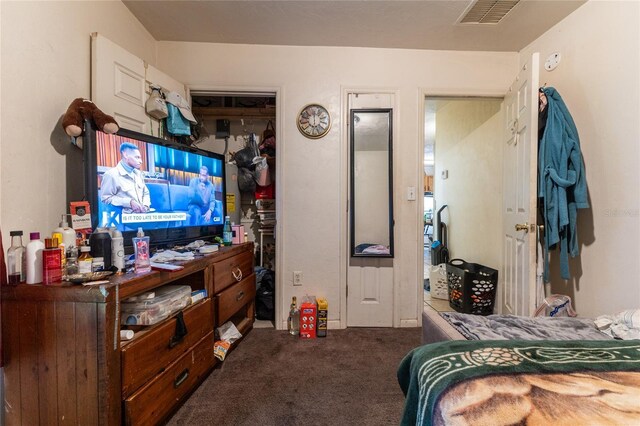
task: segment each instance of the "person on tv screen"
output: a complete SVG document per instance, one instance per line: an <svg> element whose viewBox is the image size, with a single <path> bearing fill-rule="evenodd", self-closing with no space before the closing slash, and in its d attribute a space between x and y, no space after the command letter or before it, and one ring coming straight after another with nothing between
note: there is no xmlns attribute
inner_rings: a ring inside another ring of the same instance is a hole
<svg viewBox="0 0 640 426"><path fill-rule="evenodd" d="M218 218L219 222L220 213L216 211L215 189L213 184L209 179L209 171L206 166L202 166L199 172L199 176L191 179L189 185L189 203L190 225L195 225L210 224Z"/></svg>
<svg viewBox="0 0 640 426"><path fill-rule="evenodd" d="M140 170L142 163L142 158L138 147L131 143L125 142L120 145L121 160L117 166L104 173L101 188L101 201L112 206L121 207L124 213L145 213L149 211L151 203L149 191L145 183L143 174Z"/></svg>

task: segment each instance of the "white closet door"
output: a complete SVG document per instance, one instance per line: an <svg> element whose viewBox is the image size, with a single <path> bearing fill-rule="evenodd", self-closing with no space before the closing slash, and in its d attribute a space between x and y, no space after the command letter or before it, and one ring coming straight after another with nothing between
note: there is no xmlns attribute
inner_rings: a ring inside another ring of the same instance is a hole
<svg viewBox="0 0 640 426"><path fill-rule="evenodd" d="M150 92L149 84L153 83L162 87L164 91L176 91L182 95L186 95L185 85L153 67L148 65L144 61L98 33L93 33L91 39L92 58L91 69L91 85L92 101L104 112L114 116L120 127L148 134L158 135L159 122L148 116L145 111L145 103Z"/></svg>
<svg viewBox="0 0 640 426"><path fill-rule="evenodd" d="M360 258L349 257L347 267L347 327L393 327L394 299L394 259ZM394 108L395 98L393 94L385 93L376 94L366 93L350 93L348 100L348 109L381 108ZM348 229L347 236L351 234Z"/></svg>

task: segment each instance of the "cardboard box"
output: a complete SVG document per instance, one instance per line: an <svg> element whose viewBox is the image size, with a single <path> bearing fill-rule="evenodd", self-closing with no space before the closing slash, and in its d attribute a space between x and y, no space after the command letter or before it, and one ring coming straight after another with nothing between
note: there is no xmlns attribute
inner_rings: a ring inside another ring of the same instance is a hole
<svg viewBox="0 0 640 426"><path fill-rule="evenodd" d="M244 225L232 225L232 244L239 244L244 242Z"/></svg>
<svg viewBox="0 0 640 426"><path fill-rule="evenodd" d="M90 205L88 201L75 201L70 203L71 220L70 227L73 228L76 233L76 244L78 248L87 240L92 231L91 218Z"/></svg>
<svg viewBox="0 0 640 426"><path fill-rule="evenodd" d="M314 296L306 296L303 301L300 307L300 338L316 338L316 329L317 307L316 301Z"/></svg>
<svg viewBox="0 0 640 426"><path fill-rule="evenodd" d="M318 337L326 337L327 333L328 306L328 301L324 298L318 298L317 301L318 310L317 311L317 321L316 332Z"/></svg>

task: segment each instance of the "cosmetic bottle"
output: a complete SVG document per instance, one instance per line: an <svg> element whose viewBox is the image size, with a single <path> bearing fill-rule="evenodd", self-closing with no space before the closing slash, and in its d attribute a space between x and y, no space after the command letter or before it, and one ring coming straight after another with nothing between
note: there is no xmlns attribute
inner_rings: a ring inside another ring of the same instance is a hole
<svg viewBox="0 0 640 426"><path fill-rule="evenodd" d="M62 276L61 261L61 251L59 247L57 238L45 238L45 247L42 254L43 262L43 284L48 285L60 281Z"/></svg>
<svg viewBox="0 0 640 426"><path fill-rule="evenodd" d="M30 241L27 245L26 250L26 280L27 284L35 284L43 282L43 260L42 255L45 247L43 242L40 239L40 232L32 232L30 235Z"/></svg>
<svg viewBox="0 0 640 426"><path fill-rule="evenodd" d="M61 221L58 228L57 228L52 232L56 233L60 233L62 236L60 243L64 244L64 249L67 251L76 246L76 233L74 229L70 227L67 221L67 214L63 214L61 217Z"/></svg>
<svg viewBox="0 0 640 426"><path fill-rule="evenodd" d="M149 245L149 237L144 235L142 228L138 228L137 236L133 238L133 242L135 253L135 272L138 273L151 272Z"/></svg>

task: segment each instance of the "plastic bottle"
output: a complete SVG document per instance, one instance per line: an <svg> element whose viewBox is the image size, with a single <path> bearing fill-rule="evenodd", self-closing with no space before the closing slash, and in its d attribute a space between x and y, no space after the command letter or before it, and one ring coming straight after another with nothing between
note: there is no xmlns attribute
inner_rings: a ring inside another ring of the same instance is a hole
<svg viewBox="0 0 640 426"><path fill-rule="evenodd" d="M61 217L61 221L58 228L56 228L53 232L57 232L62 234L62 242L66 251L70 250L72 247L76 247L76 233L74 229L70 227L67 221L67 214L63 214Z"/></svg>
<svg viewBox="0 0 640 426"><path fill-rule="evenodd" d="M26 280L26 249L23 245L22 240L23 231L10 231L11 241L11 245L7 252L8 285L9 284L15 285Z"/></svg>
<svg viewBox="0 0 640 426"><path fill-rule="evenodd" d="M223 245L225 246L229 246L232 244L232 240L233 236L230 220L230 216L225 216L225 219L223 229Z"/></svg>
<svg viewBox="0 0 640 426"><path fill-rule="evenodd" d="M104 262L104 269L110 269L112 265L112 243L109 229L99 227L90 235L89 244L91 247L91 254L93 258L102 257Z"/></svg>
<svg viewBox="0 0 640 426"><path fill-rule="evenodd" d="M111 258L113 267L114 265L117 269L117 272L123 271L125 269L124 250L124 245L122 233L118 230L114 228L110 228L111 240L111 244L112 254Z"/></svg>
<svg viewBox="0 0 640 426"><path fill-rule="evenodd" d="M300 315L299 310L296 305L296 296L292 297L292 302L290 307L290 311L288 319L288 330L290 334L295 335L299 335L299 317Z"/></svg>
<svg viewBox="0 0 640 426"><path fill-rule="evenodd" d="M41 283L43 280L43 261L42 254L45 247L43 242L40 239L40 232L32 232L30 235L30 241L26 247L26 284L32 284Z"/></svg>
<svg viewBox="0 0 640 426"><path fill-rule="evenodd" d="M61 251L59 247L57 238L45 238L45 247L42 254L43 268L43 283L46 285L60 281L62 276L61 261Z"/></svg>
<svg viewBox="0 0 640 426"><path fill-rule="evenodd" d="M137 237L133 237L133 242L135 253L135 272L138 273L151 272L149 245L149 237L144 235L144 233L141 227L138 228Z"/></svg>

